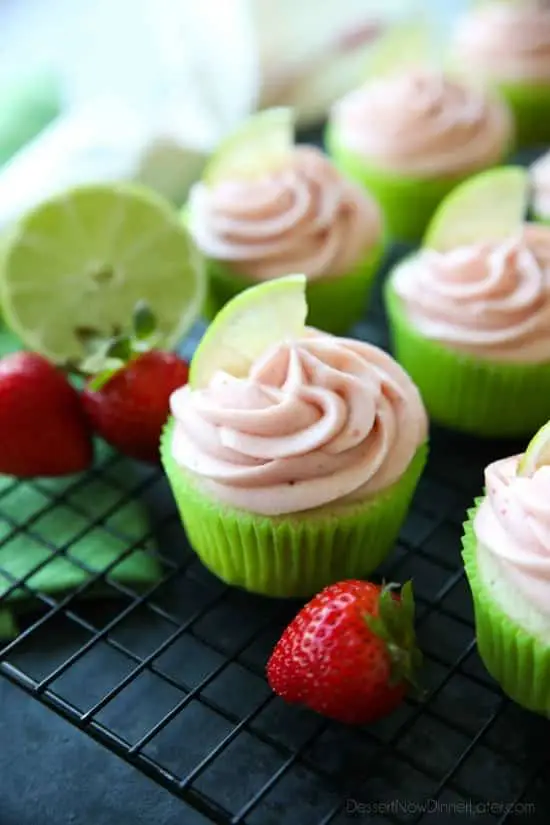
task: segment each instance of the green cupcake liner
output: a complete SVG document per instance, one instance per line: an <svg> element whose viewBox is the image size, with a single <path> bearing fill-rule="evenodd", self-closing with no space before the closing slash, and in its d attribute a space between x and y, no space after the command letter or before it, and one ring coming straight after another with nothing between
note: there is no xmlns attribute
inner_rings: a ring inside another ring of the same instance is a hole
<svg viewBox="0 0 550 825"><path fill-rule="evenodd" d="M386 558L396 540L427 458L427 444L420 447L409 466L399 481L367 502L323 508L305 513L286 516L267 517L235 509L212 500L198 489L195 480L174 462L171 451L173 421L169 421L161 438L161 456L190 544L207 568L224 581L252 592L274 597L309 597L329 584L343 579L367 576Z"/></svg>
<svg viewBox="0 0 550 825"><path fill-rule="evenodd" d="M332 277L328 276L307 282L308 325L336 335L345 335L353 325L362 319L367 308L374 281L386 247L386 239L384 235L370 251L348 274ZM257 285L257 281L233 272L228 265L216 260L207 259L207 268L209 287L202 315L208 320L212 320L226 303L237 294L252 286ZM188 221L188 209L187 205L182 209L181 217L186 226ZM281 272L281 276L293 273Z"/></svg>
<svg viewBox="0 0 550 825"><path fill-rule="evenodd" d="M323 278L307 282L308 325L338 335L343 335L356 323L362 319L366 310L378 267L384 250L384 243L380 242L371 251L350 273L342 276ZM211 260L208 264L209 288L205 312L207 319L211 320L228 301L238 293L249 287L256 285L258 281L235 274L223 263Z"/></svg>
<svg viewBox="0 0 550 825"><path fill-rule="evenodd" d="M473 528L474 518L482 499L478 499L474 508L470 510L464 528L462 553L467 577L473 598L478 652L488 671L499 683L506 694L519 704L528 709L550 717L550 646L528 632L508 617L492 598L488 589L482 580L477 563L477 543Z"/></svg>
<svg viewBox="0 0 550 825"><path fill-rule="evenodd" d="M440 425L473 435L485 437L528 437L550 419L550 363L540 364L501 363L476 358L446 347L423 336L417 332L407 318L400 299L392 288L391 275L385 286L385 301L388 314L394 355L409 374L419 389L431 419Z"/></svg>
<svg viewBox="0 0 550 825"><path fill-rule="evenodd" d="M516 84L501 82L497 87L503 97L507 102L514 116L516 132L516 141L518 148L525 148L541 146L546 146L550 140L550 84Z"/></svg>
<svg viewBox="0 0 550 825"><path fill-rule="evenodd" d="M325 143L328 152L341 172L366 188L378 202L384 214L385 222L389 234L398 240L410 243L417 243L421 239L430 220L440 202L460 183L478 170L472 170L466 174L448 177L426 178L414 178L370 166L363 157L347 148L339 141L336 129L329 122L325 135ZM506 147L501 160L509 154L510 147ZM499 165L500 161L493 165Z"/></svg>

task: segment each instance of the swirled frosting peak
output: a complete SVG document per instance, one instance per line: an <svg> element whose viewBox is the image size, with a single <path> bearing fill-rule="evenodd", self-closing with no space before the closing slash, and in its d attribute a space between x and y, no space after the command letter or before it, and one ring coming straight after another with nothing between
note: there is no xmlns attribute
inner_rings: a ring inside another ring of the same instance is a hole
<svg viewBox="0 0 550 825"><path fill-rule="evenodd" d="M550 6L546 3L529 0L521 0L521 2L492 2L473 9L465 16L457 28L453 50L457 65L474 75L496 80L546 82L550 82Z"/></svg>
<svg viewBox="0 0 550 825"><path fill-rule="evenodd" d="M509 586L531 607L550 619L550 466L544 466L537 470L532 477L518 477L516 473L519 457L515 456L498 461L488 466L485 475L487 493L478 510L474 522L474 532L482 553L489 554L493 562L497 562L500 575L504 575Z"/></svg>
<svg viewBox="0 0 550 825"><path fill-rule="evenodd" d="M518 235L501 243L472 245L444 253L426 250L405 262L395 272L392 282L393 289L400 298L408 319L423 335L455 349L459 349L488 359L527 362L550 361L550 227L525 225Z"/></svg>
<svg viewBox="0 0 550 825"><path fill-rule="evenodd" d="M189 205L189 228L199 248L209 257L219 261L252 280L266 280L293 272L303 272L309 279L345 275L379 243L382 232L381 214L376 202L358 186L344 178L321 152L312 147L296 147L290 152L287 166L254 179L225 181L211 187L199 182L191 189Z"/></svg>
<svg viewBox="0 0 550 825"><path fill-rule="evenodd" d="M252 365L248 376L240 379L219 371L205 390L180 389L172 395L171 407L175 422L172 450L176 463L195 477L204 491L226 504L258 514L275 515L305 511L328 504L361 501L398 480L427 436L427 419L418 391L409 377L391 357L372 345L311 331L301 339L278 344Z"/></svg>
<svg viewBox="0 0 550 825"><path fill-rule="evenodd" d="M512 123L509 111L502 102L437 73L417 70L379 78L348 94L333 108L332 121L338 141L344 146L377 165L392 171L421 176L453 175L485 168L501 159L511 139Z"/></svg>

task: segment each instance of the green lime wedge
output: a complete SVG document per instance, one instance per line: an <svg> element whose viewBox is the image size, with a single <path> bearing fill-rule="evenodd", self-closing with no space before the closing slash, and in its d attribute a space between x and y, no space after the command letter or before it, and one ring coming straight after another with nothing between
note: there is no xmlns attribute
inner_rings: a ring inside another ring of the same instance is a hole
<svg viewBox="0 0 550 825"><path fill-rule="evenodd" d="M190 383L193 389L207 386L213 375L221 370L237 377L246 376L254 360L260 356L270 347L282 341L300 337L304 332L308 308L306 300L306 276L299 274L283 277L251 287L238 294L224 306L207 329L197 348L190 366Z"/></svg>
<svg viewBox="0 0 550 825"><path fill-rule="evenodd" d="M294 144L294 122L293 109L286 107L276 107L260 111L248 119L234 132L223 141L205 166L202 178L205 183L212 185L227 180L252 179L283 166Z"/></svg>
<svg viewBox="0 0 550 825"><path fill-rule="evenodd" d="M517 475L528 477L533 475L536 470L545 465L550 465L550 421L541 428L530 441L526 450L518 464Z"/></svg>
<svg viewBox="0 0 550 825"><path fill-rule="evenodd" d="M419 19L389 26L386 34L379 37L369 53L367 65L367 77L399 72L411 67L424 64L426 59L426 55L430 53L430 44L431 34L429 26L422 16Z"/></svg>
<svg viewBox="0 0 550 825"><path fill-rule="evenodd" d="M529 175L527 169L517 166L506 166L481 172L458 185L440 204L429 224L424 237L423 246L443 252L458 247L483 242L493 242L502 240L508 237L520 228L526 217L529 195Z"/></svg>
<svg viewBox="0 0 550 825"><path fill-rule="evenodd" d="M173 348L193 324L202 308L205 294L205 276L202 261L175 211L162 198L142 187L129 184L106 184L79 187L49 199L23 217L5 237L0 258L0 300L5 321L27 347L41 353L56 363L80 362L86 354L83 342L83 330L107 337L130 329L135 305L144 300L157 318L158 347Z"/></svg>

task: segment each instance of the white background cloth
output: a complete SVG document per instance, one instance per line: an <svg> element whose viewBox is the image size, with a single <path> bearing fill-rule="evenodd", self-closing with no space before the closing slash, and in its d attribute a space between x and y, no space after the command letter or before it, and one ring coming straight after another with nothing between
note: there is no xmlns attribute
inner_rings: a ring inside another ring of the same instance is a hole
<svg viewBox="0 0 550 825"><path fill-rule="evenodd" d="M425 0L0 0L0 71L52 66L62 79L66 111L0 172L0 227L44 197L70 185L98 180L133 179L149 184L174 201L183 202L190 183L197 178L206 156L247 114L262 105L293 105L300 125L320 121L333 101L368 75L369 39L347 54L339 48L354 29L368 29L369 21L381 20L385 24L415 16L428 7ZM431 5L435 26L443 26L466 0L438 0Z"/></svg>

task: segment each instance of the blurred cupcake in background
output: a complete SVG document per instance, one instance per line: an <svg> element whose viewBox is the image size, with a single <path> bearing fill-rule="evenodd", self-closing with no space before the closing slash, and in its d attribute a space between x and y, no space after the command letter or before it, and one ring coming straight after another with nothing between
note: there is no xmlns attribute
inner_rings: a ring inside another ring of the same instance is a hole
<svg viewBox="0 0 550 825"><path fill-rule="evenodd" d="M346 332L364 314L370 290L383 250L383 229L381 212L375 200L358 185L347 180L319 150L313 147L292 145L274 163L268 154L251 174L237 167L212 182L203 179L192 188L185 211L187 224L196 243L208 261L210 280L210 304L208 313L211 318L233 295L254 284L296 272L304 273L308 280L309 321L312 326L337 334Z"/></svg>
<svg viewBox="0 0 550 825"><path fill-rule="evenodd" d="M543 144L550 139L550 5L539 0L511 0L505 3L494 0L468 11L457 24L451 47L451 62L458 72L497 88L509 103L515 117L518 145L525 146Z"/></svg>
<svg viewBox="0 0 550 825"><path fill-rule="evenodd" d="M550 417L550 228L529 223L508 239L496 242L478 243L441 252L427 248L397 264L386 285L386 299L396 357L418 386L432 420L445 426L479 436L508 437L530 435Z"/></svg>
<svg viewBox="0 0 550 825"><path fill-rule="evenodd" d="M513 122L507 107L501 100L433 71L409 68L394 74L375 78L342 98L332 109L326 136L328 150L340 169L369 190L377 199L383 210L389 233L398 239L413 242L419 239L437 205L455 185L473 173L498 164L508 155L513 143Z"/></svg>

